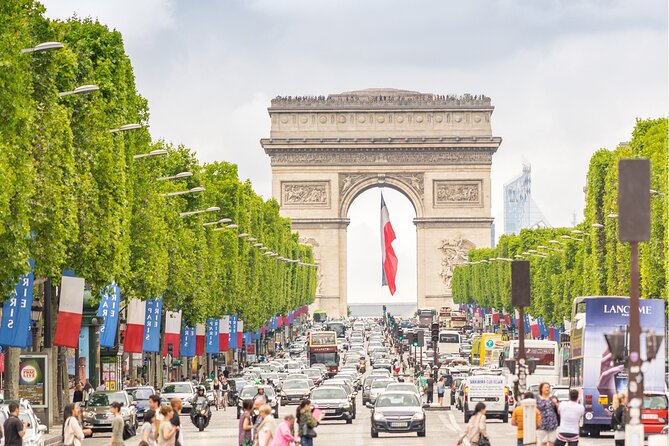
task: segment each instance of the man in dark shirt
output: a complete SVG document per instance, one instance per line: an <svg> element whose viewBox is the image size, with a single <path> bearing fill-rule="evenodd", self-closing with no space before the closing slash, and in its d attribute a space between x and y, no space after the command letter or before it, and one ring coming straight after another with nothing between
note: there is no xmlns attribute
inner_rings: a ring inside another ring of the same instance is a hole
<svg viewBox="0 0 669 446"><path fill-rule="evenodd" d="M22 439L26 432L26 424L21 422L18 417L19 413L19 407L17 403L11 402L8 407L10 415L8 419L4 422L3 429L4 427L5 446L22 446Z"/></svg>
<svg viewBox="0 0 669 446"><path fill-rule="evenodd" d="M429 374L427 376L426 385L426 389L427 403L432 405L433 401L434 386L435 382L433 376Z"/></svg>

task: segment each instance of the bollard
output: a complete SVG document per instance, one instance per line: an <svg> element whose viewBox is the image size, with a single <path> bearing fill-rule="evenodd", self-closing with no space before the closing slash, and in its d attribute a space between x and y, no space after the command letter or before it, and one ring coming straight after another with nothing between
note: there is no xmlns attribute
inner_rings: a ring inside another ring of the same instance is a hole
<svg viewBox="0 0 669 446"><path fill-rule="evenodd" d="M523 408L523 445L536 445L536 399L525 399L521 401L521 405Z"/></svg>

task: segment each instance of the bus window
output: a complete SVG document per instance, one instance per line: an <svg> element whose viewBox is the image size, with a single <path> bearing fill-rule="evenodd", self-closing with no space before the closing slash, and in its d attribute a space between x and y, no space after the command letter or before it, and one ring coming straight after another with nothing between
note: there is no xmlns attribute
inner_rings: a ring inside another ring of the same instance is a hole
<svg viewBox="0 0 669 446"><path fill-rule="evenodd" d="M459 343L460 341L460 337L458 334L452 333L440 333L439 336L439 342L442 343Z"/></svg>

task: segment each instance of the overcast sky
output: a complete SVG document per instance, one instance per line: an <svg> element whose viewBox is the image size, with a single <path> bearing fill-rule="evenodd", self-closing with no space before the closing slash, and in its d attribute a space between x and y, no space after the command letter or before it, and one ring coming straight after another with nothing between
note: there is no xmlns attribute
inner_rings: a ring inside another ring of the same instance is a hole
<svg viewBox="0 0 669 446"><path fill-rule="evenodd" d="M667 2L663 0L477 0L462 1L336 0L44 0L48 17L90 16L121 31L135 70L138 89L150 102L152 136L193 147L202 161L225 160L238 163L241 177L250 178L259 194L270 197L271 172L268 159L257 141L270 133L266 108L276 95L319 95L375 87L389 87L441 94L484 94L491 97L495 108L492 119L493 133L504 140L493 160L493 209L498 235L503 231L502 185L520 172L523 160L532 164L532 196L552 226L571 225L574 211L580 221L584 204L583 189L589 156L600 147L612 148L628 139L636 118L667 116L668 87ZM349 234L349 295L355 302L388 300L388 291L379 286L378 189L363 194L351 207ZM415 300L415 233L413 208L401 194L388 192L386 199L396 231L400 267L397 300Z"/></svg>

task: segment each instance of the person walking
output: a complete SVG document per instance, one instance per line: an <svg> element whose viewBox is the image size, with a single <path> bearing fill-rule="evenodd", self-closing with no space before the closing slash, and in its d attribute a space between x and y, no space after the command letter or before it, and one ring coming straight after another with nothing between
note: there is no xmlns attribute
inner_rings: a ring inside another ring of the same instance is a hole
<svg viewBox="0 0 669 446"><path fill-rule="evenodd" d="M260 407L260 417L263 419L258 428L258 434L256 442L256 446L270 446L273 439L276 428L276 424L275 419L271 413L273 411L269 405L264 405Z"/></svg>
<svg viewBox="0 0 669 446"><path fill-rule="evenodd" d="M293 443L299 443L301 438L296 437L292 434L295 422L295 416L291 414L284 416L284 421L278 425L274 436L272 441L271 446L289 446Z"/></svg>
<svg viewBox="0 0 669 446"><path fill-rule="evenodd" d="M230 383L227 378L224 375L221 381L221 390L222 396L221 403L223 407L224 411L227 411L229 392L231 391L231 387Z"/></svg>
<svg viewBox="0 0 669 446"><path fill-rule="evenodd" d="M298 424L298 431L300 438L300 442L302 446L313 446L313 440L316 436L315 426L318 426L320 420L316 420L313 416L313 407L309 399L306 399L301 402L296 411L296 420Z"/></svg>
<svg viewBox="0 0 669 446"><path fill-rule="evenodd" d="M614 430L614 436L615 446L625 446L625 426L627 422L627 395L624 393L618 393L613 396L613 411L611 423L612 427Z"/></svg>
<svg viewBox="0 0 669 446"><path fill-rule="evenodd" d="M157 438L157 442L158 446L174 446L176 434L179 428L174 426L171 421L174 416L174 412L171 406L165 405L160 408L160 412L162 419L160 422L159 432Z"/></svg>
<svg viewBox="0 0 669 446"><path fill-rule="evenodd" d="M110 439L110 446L123 446L125 445L123 437L124 423L123 417L120 415L121 403L114 401L110 405L110 411L112 415L112 433Z"/></svg>
<svg viewBox="0 0 669 446"><path fill-rule="evenodd" d="M251 446L253 443L253 424L251 416L251 412L253 408L253 401L249 400L244 400L242 407L243 411L240 416L239 420L239 424L238 439L239 446Z"/></svg>
<svg viewBox="0 0 669 446"><path fill-rule="evenodd" d="M212 383L212 389L214 394L216 409L218 410L220 405L221 397L221 384L218 378L218 376L215 376Z"/></svg>
<svg viewBox="0 0 669 446"><path fill-rule="evenodd" d="M537 403L537 407L541 416L541 424L536 432L537 436L537 444L540 446L553 446L556 438L558 425L558 401L555 397L551 397L550 393L551 387L549 383L544 382L539 385L539 394L536 399Z"/></svg>
<svg viewBox="0 0 669 446"><path fill-rule="evenodd" d="M3 429L5 442L5 446L22 446L22 440L26 432L27 423L19 421L19 405L15 402L10 402L8 406L9 417L5 421L3 425Z"/></svg>
<svg viewBox="0 0 669 446"><path fill-rule="evenodd" d="M75 387L75 389L73 393L72 403L82 403L84 400L84 396L81 384L78 383Z"/></svg>
<svg viewBox="0 0 669 446"><path fill-rule="evenodd" d="M570 389L569 394L569 400L559 404L558 409L560 416L560 421L555 442L555 446L578 446L579 438L580 424L585 412L584 405L577 403L579 394L577 389Z"/></svg>
<svg viewBox="0 0 669 446"><path fill-rule="evenodd" d="M183 446L183 436L181 432L180 415L182 408L182 400L179 398L173 398L170 402L171 407L173 411L173 415L170 421L172 425L176 428L175 441L175 446Z"/></svg>
<svg viewBox="0 0 669 446"><path fill-rule="evenodd" d="M426 394L427 398L427 404L432 404L433 402L434 386L435 382L434 379L430 373L428 371L425 383Z"/></svg>
<svg viewBox="0 0 669 446"><path fill-rule="evenodd" d="M92 429L82 429L80 424L79 417L80 415L79 404L72 403L65 406L63 419L65 420L63 426L62 436L63 436L63 445L81 446L81 442L86 436L90 436L92 433Z"/></svg>
<svg viewBox="0 0 669 446"><path fill-rule="evenodd" d="M144 414L142 427L140 431L140 435L143 442L145 442L150 446L156 446L156 438L155 419L156 415L155 411L151 409L147 409Z"/></svg>
<svg viewBox="0 0 669 446"><path fill-rule="evenodd" d="M471 446L477 445L482 446L490 444L487 434L486 423L486 405L482 402L478 402L475 407L473 414L468 423L465 429L458 437L456 442L456 446L460 446L462 443L464 438L467 438Z"/></svg>
<svg viewBox="0 0 669 446"><path fill-rule="evenodd" d="M439 407L443 406L443 402L445 391L445 381L443 376L442 375L439 379L437 387L438 403Z"/></svg>
<svg viewBox="0 0 669 446"><path fill-rule="evenodd" d="M511 425L517 427L517 446L523 446L523 438L524 434L523 427L523 406L519 404L512 412ZM535 407L535 422L538 428L541 424L541 416L539 410ZM526 392L524 395L524 399L535 399L533 392Z"/></svg>

